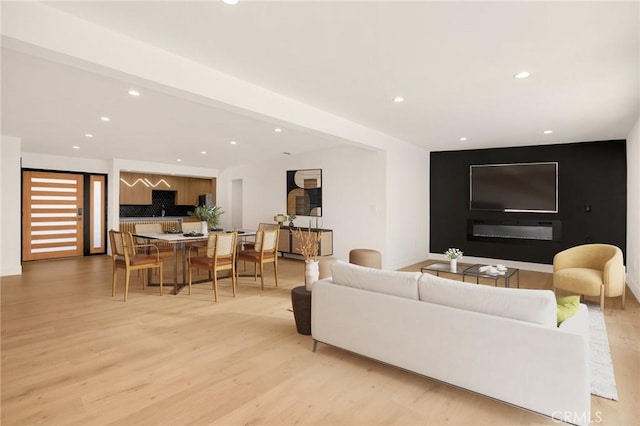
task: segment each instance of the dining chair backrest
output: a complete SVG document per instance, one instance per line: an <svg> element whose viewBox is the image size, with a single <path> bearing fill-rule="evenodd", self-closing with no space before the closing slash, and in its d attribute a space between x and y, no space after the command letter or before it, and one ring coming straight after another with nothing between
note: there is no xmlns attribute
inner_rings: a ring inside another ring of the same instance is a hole
<svg viewBox="0 0 640 426"><path fill-rule="evenodd" d="M262 246L261 251L266 252L272 252L276 250L278 239L278 232L277 228L276 230L265 230L262 235L261 242Z"/></svg>
<svg viewBox="0 0 640 426"><path fill-rule="evenodd" d="M146 223L144 224L137 224L135 225L135 229L136 233L163 233L162 224L158 223Z"/></svg>
<svg viewBox="0 0 640 426"><path fill-rule="evenodd" d="M112 256L121 257L128 261L128 258L136 255L135 246L131 232L122 232L113 230L109 230L109 235L111 243Z"/></svg>
<svg viewBox="0 0 640 426"><path fill-rule="evenodd" d="M212 258L232 257L235 253L237 240L237 233L233 232L228 233L212 233L208 235L207 253L207 257Z"/></svg>
<svg viewBox="0 0 640 426"><path fill-rule="evenodd" d="M271 223L259 223L258 228L259 231L269 230L273 230L281 228L280 227L280 225Z"/></svg>
<svg viewBox="0 0 640 426"><path fill-rule="evenodd" d="M256 233L255 241L245 244L245 248L252 249L256 251L260 251L262 247L262 235L261 231L268 231L276 229L280 230L280 226L276 223L272 223L260 222L258 226Z"/></svg>
<svg viewBox="0 0 640 426"><path fill-rule="evenodd" d="M237 244L237 233L233 232L231 233L220 233L217 238L216 245L216 257L225 257L232 256L236 250Z"/></svg>
<svg viewBox="0 0 640 426"><path fill-rule="evenodd" d="M183 233L196 232L200 232L202 227L200 222L183 222L182 225L182 231Z"/></svg>

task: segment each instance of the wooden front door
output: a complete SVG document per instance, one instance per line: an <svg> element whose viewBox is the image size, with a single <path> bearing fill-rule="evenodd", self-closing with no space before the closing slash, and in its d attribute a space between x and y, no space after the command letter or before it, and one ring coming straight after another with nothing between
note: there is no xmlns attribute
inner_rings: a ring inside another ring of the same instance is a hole
<svg viewBox="0 0 640 426"><path fill-rule="evenodd" d="M23 261L57 258L83 255L83 175L49 172L23 171L22 220L22 234L23 238L22 251Z"/></svg>

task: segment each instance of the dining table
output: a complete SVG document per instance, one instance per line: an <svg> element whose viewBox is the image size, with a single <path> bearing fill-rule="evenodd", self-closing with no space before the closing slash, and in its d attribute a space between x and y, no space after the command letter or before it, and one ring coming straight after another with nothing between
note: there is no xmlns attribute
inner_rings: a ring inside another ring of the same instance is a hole
<svg viewBox="0 0 640 426"><path fill-rule="evenodd" d="M186 251L190 244L197 242L207 241L209 236L201 233L180 233L176 232L148 233L142 232L140 233L133 233L133 237L144 239L150 241L157 241L169 244L173 247L173 276L174 294L178 294L181 289L187 285L187 269L186 265L187 259ZM256 234L256 230L249 230L241 229L227 232L237 232L239 243L249 238L253 238ZM178 283L178 256L180 253L182 260L182 282ZM218 232L226 232L224 231L215 231Z"/></svg>

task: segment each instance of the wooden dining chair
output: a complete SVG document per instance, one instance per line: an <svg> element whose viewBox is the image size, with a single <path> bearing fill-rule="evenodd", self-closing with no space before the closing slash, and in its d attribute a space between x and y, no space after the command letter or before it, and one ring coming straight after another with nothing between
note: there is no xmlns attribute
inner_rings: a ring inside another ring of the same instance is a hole
<svg viewBox="0 0 640 426"><path fill-rule="evenodd" d="M274 230L279 230L280 229L280 225L276 223L277 224L269 223L259 223L257 230L257 231ZM255 248L255 241L247 241L242 243L242 249L245 250L254 250Z"/></svg>
<svg viewBox="0 0 640 426"><path fill-rule="evenodd" d="M183 233L195 232L200 233L202 227L200 222L182 222L181 228Z"/></svg>
<svg viewBox="0 0 640 426"><path fill-rule="evenodd" d="M274 269L275 285L278 286L277 265L277 250L279 235L279 227L277 229L258 231L257 230L254 249L244 250L240 251L237 256L238 261L254 262L254 279L257 279L258 264L259 265L261 282L261 289L264 289L264 265L268 263L273 263Z"/></svg>
<svg viewBox="0 0 640 426"><path fill-rule="evenodd" d="M186 234L191 232L195 232L200 233L202 228L200 222L182 222L182 232ZM197 250L199 255L205 251L207 247L207 241L195 241L189 243L189 247L195 247Z"/></svg>
<svg viewBox="0 0 640 426"><path fill-rule="evenodd" d="M208 237L206 255L197 256L199 255L191 256L197 248L191 246L187 262L189 271L188 276L189 294L191 294L192 284L192 271L194 268L199 269L208 269L212 278L212 285L214 293L214 301L217 302L218 296L217 275L218 271L229 270L231 274L233 298L236 296L237 279L235 266L237 238L237 233L231 232L229 233L210 233Z"/></svg>
<svg viewBox="0 0 640 426"><path fill-rule="evenodd" d="M160 234L164 232L163 229L162 224L158 223L144 223L140 224L135 224L135 233L153 233ZM136 238L138 244L151 244L155 245L158 249L161 256L168 256L173 254L173 245L167 243L159 242L150 243L142 238Z"/></svg>
<svg viewBox="0 0 640 426"><path fill-rule="evenodd" d="M116 290L117 272L119 268L125 270L125 279L124 300L126 303L128 293L131 271L136 270L142 271L155 268L159 269L160 296L163 294L163 261L156 246L152 244L135 244L132 234L128 232L121 232L110 229L109 234L111 245L113 267L112 286L112 297L115 297ZM148 274L144 273L142 275L143 290L145 288ZM137 253L140 248L150 250L150 253Z"/></svg>

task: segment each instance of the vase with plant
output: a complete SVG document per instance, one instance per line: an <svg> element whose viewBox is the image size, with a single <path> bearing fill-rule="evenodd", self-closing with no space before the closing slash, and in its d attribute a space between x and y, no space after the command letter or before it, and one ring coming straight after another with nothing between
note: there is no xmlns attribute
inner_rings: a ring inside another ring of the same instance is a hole
<svg viewBox="0 0 640 426"><path fill-rule="evenodd" d="M445 257L447 257L450 261L450 271L453 272L457 272L457 260L463 257L463 252L456 248L448 248L444 253Z"/></svg>
<svg viewBox="0 0 640 426"><path fill-rule="evenodd" d="M207 234L210 229L215 229L218 227L220 220L220 216L225 212L218 206L208 206L202 205L196 207L194 211L194 215L200 220L203 225L202 233Z"/></svg>
<svg viewBox="0 0 640 426"><path fill-rule="evenodd" d="M289 222L288 226L291 227L295 226L293 221L296 219L296 215L294 214L292 214L287 216Z"/></svg>
<svg viewBox="0 0 640 426"><path fill-rule="evenodd" d="M322 238L322 233L318 232L312 232L310 227L305 231L299 228L292 231L295 242L305 260L305 286L308 291L311 291L312 284L318 280L319 276L319 266L317 258L320 239Z"/></svg>

